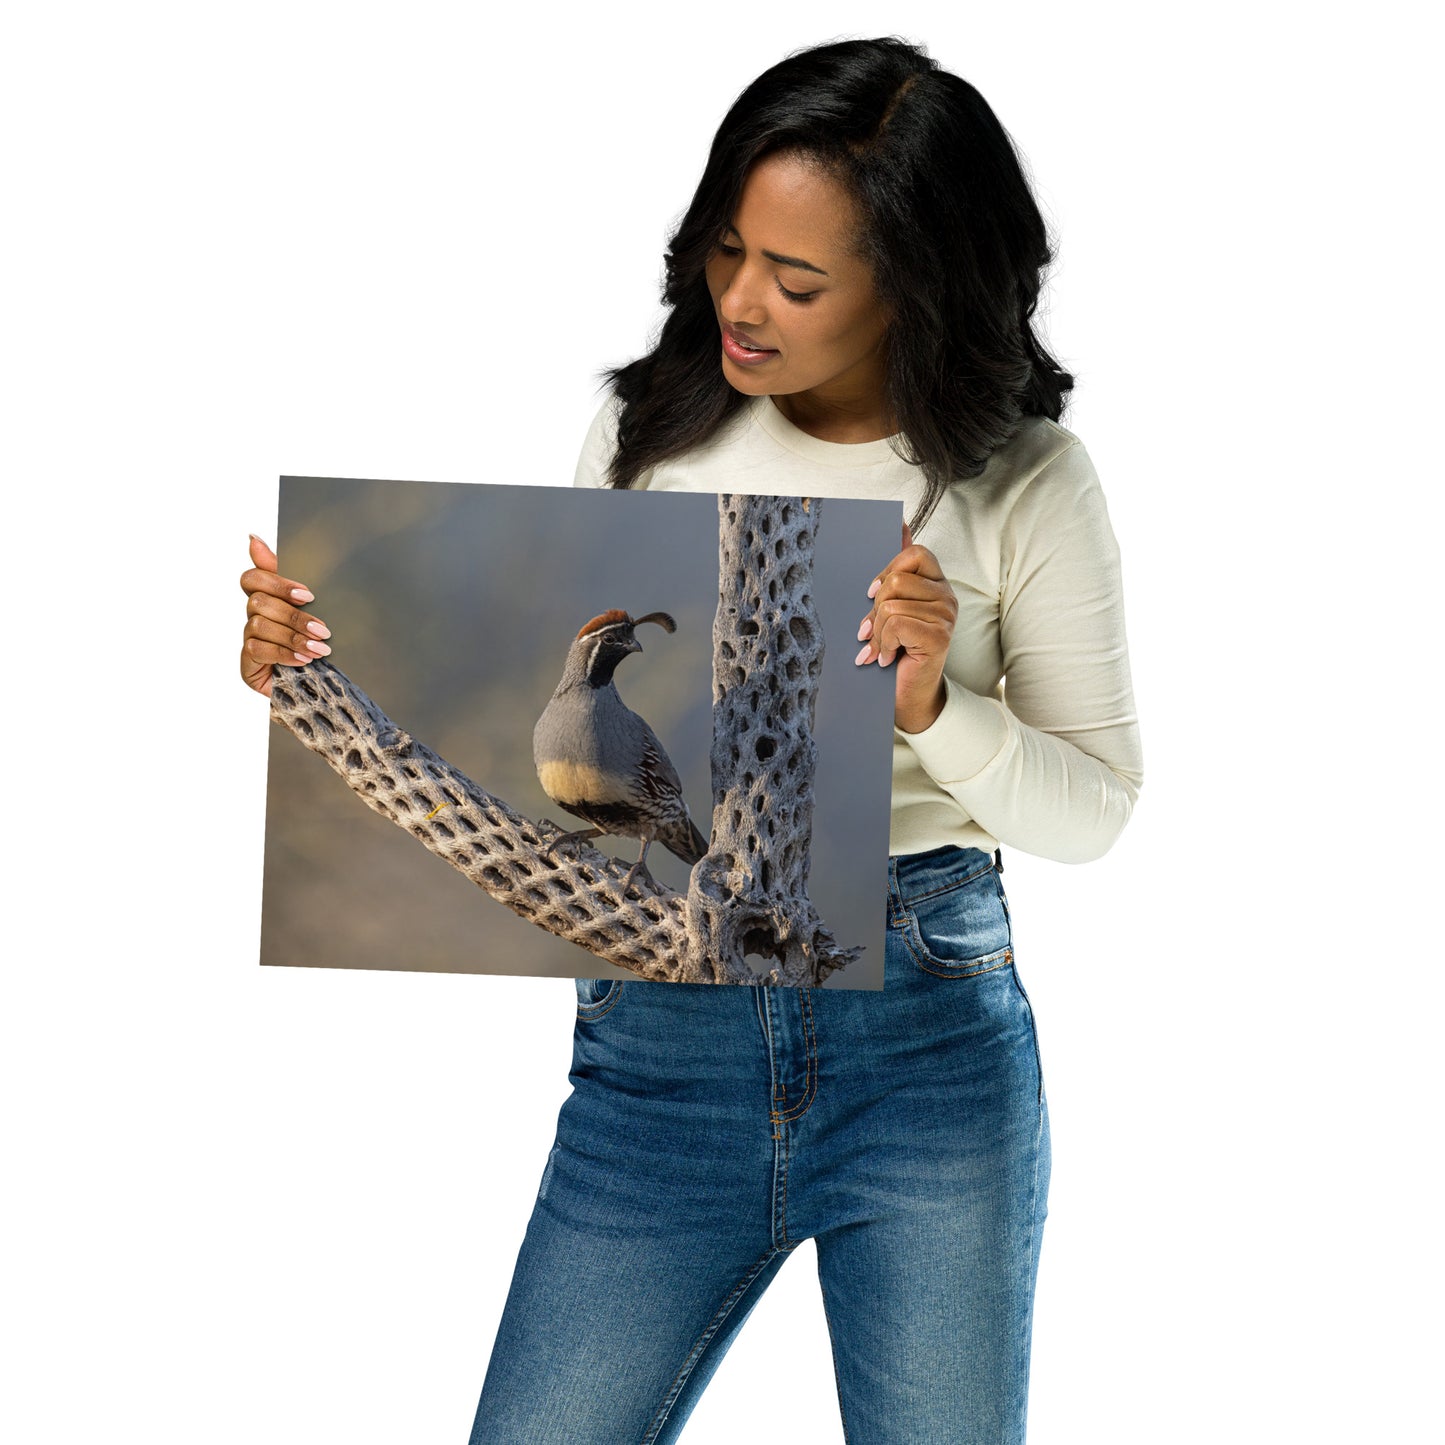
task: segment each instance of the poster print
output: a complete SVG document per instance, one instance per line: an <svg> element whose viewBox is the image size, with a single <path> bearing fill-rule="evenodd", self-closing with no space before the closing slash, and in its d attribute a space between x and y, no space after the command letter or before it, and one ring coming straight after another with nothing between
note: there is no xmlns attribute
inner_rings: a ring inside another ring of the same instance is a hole
<svg viewBox="0 0 1445 1445"><path fill-rule="evenodd" d="M853 665L853 640L871 578L898 548L899 503L284 477L278 543L281 568L317 594L307 609L330 626L332 655L303 669L279 669L273 698L261 960L265 964L707 982L881 988L892 738L892 673Z"/></svg>

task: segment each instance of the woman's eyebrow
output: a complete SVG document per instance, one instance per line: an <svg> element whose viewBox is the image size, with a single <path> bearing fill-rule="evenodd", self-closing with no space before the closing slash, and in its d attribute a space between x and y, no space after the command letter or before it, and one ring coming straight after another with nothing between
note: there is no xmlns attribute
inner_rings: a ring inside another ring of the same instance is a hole
<svg viewBox="0 0 1445 1445"><path fill-rule="evenodd" d="M760 253L775 263L802 270L827 277L829 273L804 259L782 255L768 250L764 250ZM729 225L725 229L725 233L730 233L736 236L741 240L741 236L735 226Z"/></svg>
<svg viewBox="0 0 1445 1445"><path fill-rule="evenodd" d="M814 273L825 277L829 274L824 270L803 259L785 256L765 250L761 253L767 258L778 264Z"/></svg>

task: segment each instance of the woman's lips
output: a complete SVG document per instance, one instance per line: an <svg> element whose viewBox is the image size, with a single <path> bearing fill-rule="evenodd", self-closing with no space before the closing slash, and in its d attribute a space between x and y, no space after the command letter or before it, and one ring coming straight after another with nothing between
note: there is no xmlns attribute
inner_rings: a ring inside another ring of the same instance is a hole
<svg viewBox="0 0 1445 1445"><path fill-rule="evenodd" d="M722 326L722 344L725 355L738 364L746 366L762 364L780 353L775 349L760 347L743 333L737 332L726 326Z"/></svg>

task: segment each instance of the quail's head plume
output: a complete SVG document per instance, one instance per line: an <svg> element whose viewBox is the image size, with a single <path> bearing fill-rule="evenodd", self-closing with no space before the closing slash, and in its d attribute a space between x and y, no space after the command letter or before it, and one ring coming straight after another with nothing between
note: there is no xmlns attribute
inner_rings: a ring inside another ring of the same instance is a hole
<svg viewBox="0 0 1445 1445"><path fill-rule="evenodd" d="M606 834L639 838L643 847L623 886L624 894L640 871L651 882L645 859L654 839L691 866L706 854L708 843L693 823L682 796L680 777L650 726L623 703L612 677L624 657L643 650L634 633L642 623L655 623L671 634L677 629L673 617L662 611L635 618L616 608L599 614L584 625L569 648L561 681L534 729L534 758L542 788L555 803L590 826L554 839L552 848Z"/></svg>

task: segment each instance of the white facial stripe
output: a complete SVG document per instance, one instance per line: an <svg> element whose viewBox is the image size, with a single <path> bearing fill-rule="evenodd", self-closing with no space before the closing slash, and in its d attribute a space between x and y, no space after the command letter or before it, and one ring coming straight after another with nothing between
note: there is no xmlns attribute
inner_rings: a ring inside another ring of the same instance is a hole
<svg viewBox="0 0 1445 1445"><path fill-rule="evenodd" d="M595 668L602 645L606 642L619 640L630 628L630 624L612 623L598 629L592 636L595 640L589 652L586 669L589 676Z"/></svg>

